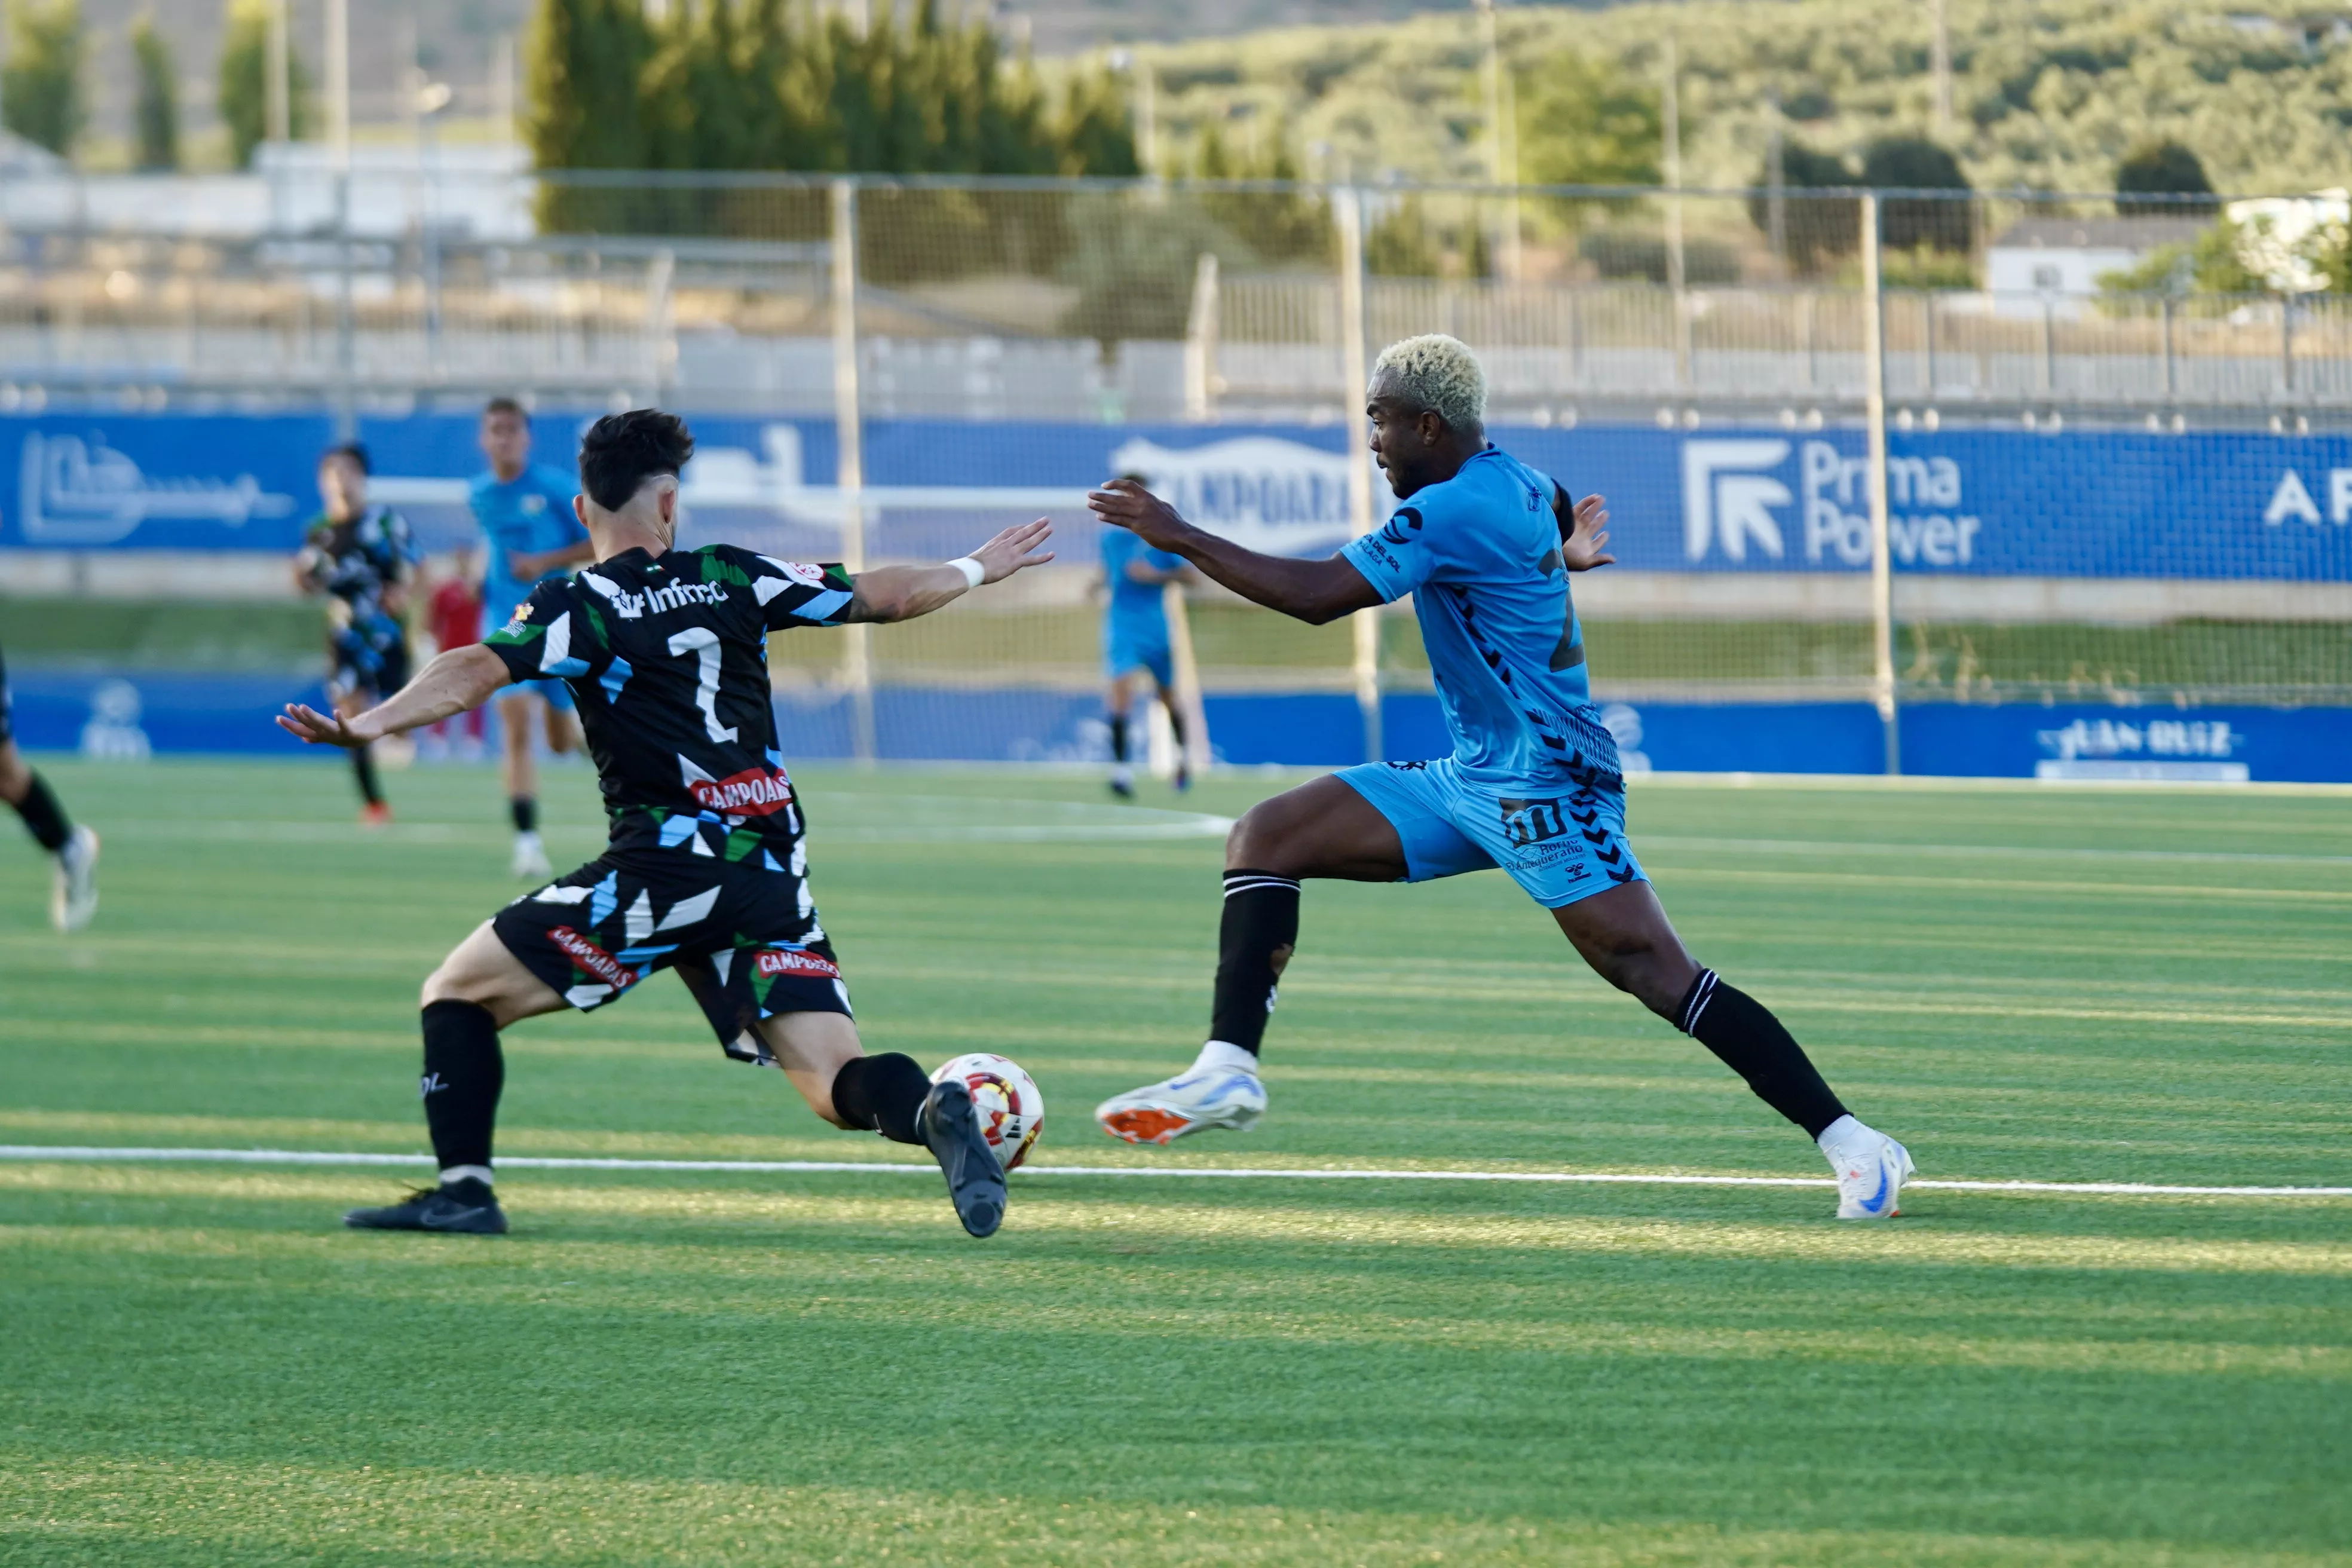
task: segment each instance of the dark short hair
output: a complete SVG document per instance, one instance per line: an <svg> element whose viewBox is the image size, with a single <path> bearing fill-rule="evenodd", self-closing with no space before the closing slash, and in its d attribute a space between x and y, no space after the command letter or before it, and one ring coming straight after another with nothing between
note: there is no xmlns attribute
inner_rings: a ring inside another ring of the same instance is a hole
<svg viewBox="0 0 2352 1568"><path fill-rule="evenodd" d="M363 475L372 475L372 464L368 451L364 445L357 441L348 441L330 447L320 457L318 466L322 468L329 462L337 458L347 458L353 462Z"/></svg>
<svg viewBox="0 0 2352 1568"><path fill-rule="evenodd" d="M646 479L663 475L677 476L692 455L695 442L684 421L673 414L650 407L605 416L595 422L581 439L579 470L583 489L591 500L608 512L625 507Z"/></svg>
<svg viewBox="0 0 2352 1568"><path fill-rule="evenodd" d="M500 395L490 398L486 404L481 416L485 419L502 414L511 414L520 417L528 428L530 421L529 413L520 401L510 396Z"/></svg>

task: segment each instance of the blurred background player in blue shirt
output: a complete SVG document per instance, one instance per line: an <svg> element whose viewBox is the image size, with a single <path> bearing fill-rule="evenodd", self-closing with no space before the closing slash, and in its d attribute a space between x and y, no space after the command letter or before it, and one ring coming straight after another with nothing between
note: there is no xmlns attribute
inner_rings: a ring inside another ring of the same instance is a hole
<svg viewBox="0 0 2352 1568"><path fill-rule="evenodd" d="M1122 528L1107 528L1102 531L1101 551L1106 595L1103 638L1108 694L1106 713L1113 763L1110 788L1122 798L1134 797L1133 771L1129 762L1130 718L1137 679L1148 674L1168 715L1175 739L1178 761L1173 783L1180 792L1189 786L1189 771L1184 758L1185 725L1174 691L1171 642L1163 597L1164 584L1186 580L1192 574L1182 558L1148 546L1139 537ZM1129 476L1136 484L1147 483L1139 476Z"/></svg>
<svg viewBox="0 0 2352 1568"><path fill-rule="evenodd" d="M592 560L593 552L571 504L578 488L570 473L530 461L531 430L528 415L518 401L501 396L486 404L479 428L479 444L491 467L469 486L468 503L482 534L481 605L485 630L502 625L539 582ZM542 879L552 873L537 826L534 730L542 726L551 752L564 754L578 745L570 697L561 679L521 681L499 700L503 742L502 772L516 835L511 868L518 878Z"/></svg>

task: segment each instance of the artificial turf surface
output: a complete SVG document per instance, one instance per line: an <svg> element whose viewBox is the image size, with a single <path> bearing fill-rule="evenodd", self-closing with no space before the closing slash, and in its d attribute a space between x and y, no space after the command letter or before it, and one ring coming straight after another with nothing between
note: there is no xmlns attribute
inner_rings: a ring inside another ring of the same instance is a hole
<svg viewBox="0 0 2352 1568"><path fill-rule="evenodd" d="M2352 1561L2352 1200L1915 1193L1891 1225L1839 1226L1828 1191L1024 1175L994 1241L962 1237L932 1175L509 1172L506 1239L347 1234L338 1212L394 1190L383 1170L0 1162L0 1563L2279 1563ZM2352 799L2279 794L1694 786L1636 784L1630 836L1698 954L1780 1010L1860 1113L1907 1140L1927 1176L2200 1184L2351 1184ZM814 883L876 1049L1008 1051L1036 1072L1051 1106L1038 1164L1345 1166L1822 1173L1817 1156L1696 1046L1601 986L1499 874L1414 889L1315 885L1268 1047L1273 1113L1258 1132L1156 1153L1101 1140L1087 1108L1187 1058L1207 1014L1219 845L1177 818L1118 815L1074 775L811 771ZM415 988L443 951L507 897L500 799L488 772L422 769L390 778L401 825L372 837L351 826L346 776L324 765L49 766L68 806L108 835L100 921L70 939L42 924L45 868L27 845L0 844L0 1142L416 1150ZM778 1078L723 1062L679 985L659 979L621 1005L510 1031L502 1154L888 1160L907 1152L817 1124ZM546 791L558 858L594 852L590 780L563 770ZM1232 815L1283 781L1236 777L1152 807Z"/></svg>

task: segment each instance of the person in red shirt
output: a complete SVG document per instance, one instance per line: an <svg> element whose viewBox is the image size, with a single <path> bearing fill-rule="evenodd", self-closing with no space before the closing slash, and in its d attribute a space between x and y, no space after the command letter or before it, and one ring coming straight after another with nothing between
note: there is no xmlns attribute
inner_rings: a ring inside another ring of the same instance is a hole
<svg viewBox="0 0 2352 1568"><path fill-rule="evenodd" d="M427 607L430 628L437 652L472 645L480 641L481 600L477 590L460 571L444 577L431 595ZM465 734L464 745L468 753L478 754L484 746L485 730L483 710L478 708L433 723L426 733L444 745L450 742L452 723L463 723Z"/></svg>

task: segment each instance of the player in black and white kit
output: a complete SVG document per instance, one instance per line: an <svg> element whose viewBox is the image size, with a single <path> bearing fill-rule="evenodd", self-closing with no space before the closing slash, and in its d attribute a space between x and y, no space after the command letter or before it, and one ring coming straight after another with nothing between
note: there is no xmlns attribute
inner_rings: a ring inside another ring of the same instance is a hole
<svg viewBox="0 0 2352 1568"><path fill-rule="evenodd" d="M807 888L803 809L777 747L764 640L772 630L909 619L1046 560L1045 520L1004 531L969 556L942 565L884 567L850 576L839 567L780 561L729 545L675 549L679 474L694 444L677 416L646 408L600 419L581 443L579 512L597 555L575 578L543 581L488 642L443 652L404 689L366 713L346 718L290 705L279 724L308 742L353 747L470 709L517 679L559 677L573 693L611 820L608 848L597 860L510 904L459 944L424 985L422 1092L441 1180L404 1203L348 1214L353 1227L499 1232L507 1226L491 1189L491 1131L503 1074L499 1031L512 1022L569 1006L588 1011L618 998L659 969L673 969L694 994L729 1057L781 1068L821 1118L932 1150L966 1229L986 1237L1002 1222L1006 1185L960 1079L935 1086L909 1057L863 1055L841 971Z"/></svg>

